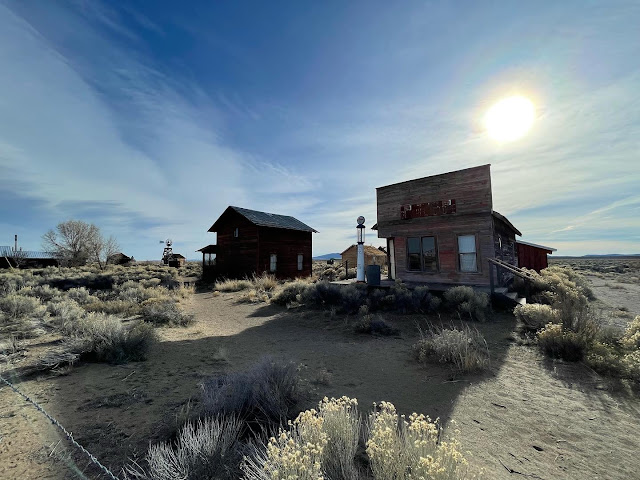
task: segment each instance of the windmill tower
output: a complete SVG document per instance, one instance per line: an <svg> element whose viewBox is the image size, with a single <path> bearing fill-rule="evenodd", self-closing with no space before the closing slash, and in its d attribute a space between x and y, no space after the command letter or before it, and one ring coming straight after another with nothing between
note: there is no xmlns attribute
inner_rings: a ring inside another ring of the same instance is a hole
<svg viewBox="0 0 640 480"><path fill-rule="evenodd" d="M162 260L165 265L168 265L171 260L173 260L172 240L171 239L167 239L167 240L163 242L162 241L159 243L164 243L165 245L163 252Z"/></svg>

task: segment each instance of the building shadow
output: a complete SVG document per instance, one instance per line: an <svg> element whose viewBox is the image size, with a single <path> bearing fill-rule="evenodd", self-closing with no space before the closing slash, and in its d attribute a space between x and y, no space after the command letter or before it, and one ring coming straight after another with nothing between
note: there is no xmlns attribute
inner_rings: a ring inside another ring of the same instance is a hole
<svg viewBox="0 0 640 480"><path fill-rule="evenodd" d="M186 411L197 411L200 383L208 378L228 372L245 370L267 355L279 361L296 363L302 382L300 410L316 407L321 398L346 396L357 398L362 414L369 412L374 402L388 401L393 403L400 414L423 413L447 423L460 394L470 385L494 378L499 371L509 348L514 322L513 316L497 313L491 322L471 324L485 336L491 353L491 366L482 374L457 374L447 366L437 363L421 365L414 358L412 346L419 338L418 326L441 321L448 323L460 321L433 316L382 314L385 320L399 330L399 336L383 337L354 333L355 316L332 315L323 312L286 308L270 305L258 308L246 317L256 324L234 335L198 337L186 340L162 342L151 352L147 361L118 366L99 364L84 364L76 367L68 376L50 379L57 393L48 405L51 411L85 448L100 455L100 460L116 472L133 459L142 458L150 443L162 442Z"/></svg>

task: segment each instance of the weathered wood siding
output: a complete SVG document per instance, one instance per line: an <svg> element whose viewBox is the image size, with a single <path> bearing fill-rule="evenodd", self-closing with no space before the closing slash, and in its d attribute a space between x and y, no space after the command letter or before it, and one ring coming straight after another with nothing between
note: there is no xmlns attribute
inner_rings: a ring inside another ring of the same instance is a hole
<svg viewBox="0 0 640 480"><path fill-rule="evenodd" d="M241 278L251 275L257 271L258 248L258 227L249 221L243 216L230 209L220 220L217 233L218 252L216 258L216 270L218 275L227 278ZM239 232L238 237L234 237L234 232L237 227Z"/></svg>
<svg viewBox="0 0 640 480"><path fill-rule="evenodd" d="M365 266L372 265L387 266L387 254L374 247L365 246L364 257L365 255ZM341 256L343 265L347 260L350 268L355 268L357 265L357 245L353 245L348 249L344 251ZM376 251L372 253L371 248Z"/></svg>
<svg viewBox="0 0 640 480"><path fill-rule="evenodd" d="M458 284L489 285L489 269L487 260L495 255L493 230L490 167L487 165L377 188L377 212L378 234L379 238L394 238L396 269L397 278L407 281ZM438 257L438 271L434 273L409 271L407 267L407 237L432 236L436 238ZM401 210L402 206L437 202L455 200L455 212L407 219L402 218ZM457 235L476 235L476 247L478 272L460 272Z"/></svg>
<svg viewBox="0 0 640 480"><path fill-rule="evenodd" d="M258 273L266 272L270 273L270 258L271 254L277 254L277 266L275 274L277 278L284 278L307 277L311 275L312 271L312 233L301 231L285 229L263 227L259 227L258 232L258 238L259 248L257 270ZM298 270L298 254L303 254L303 261L302 270Z"/></svg>
<svg viewBox="0 0 640 480"><path fill-rule="evenodd" d="M512 228L503 221L494 217L493 220L495 258L502 260L515 266L518 266L518 260L515 233ZM494 277L495 285L500 286L506 285L508 281L513 278L513 274L500 269L499 277L494 268Z"/></svg>

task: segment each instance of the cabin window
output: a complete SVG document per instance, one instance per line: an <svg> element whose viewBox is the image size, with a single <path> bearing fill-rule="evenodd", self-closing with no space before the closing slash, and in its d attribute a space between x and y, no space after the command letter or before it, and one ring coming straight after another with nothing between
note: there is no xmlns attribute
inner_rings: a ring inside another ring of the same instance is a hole
<svg viewBox="0 0 640 480"><path fill-rule="evenodd" d="M298 271L302 271L303 269L303 254L298 254L297 257L297 267Z"/></svg>
<svg viewBox="0 0 640 480"><path fill-rule="evenodd" d="M271 254L270 257L270 270L271 272L275 272L277 267L277 255L275 254Z"/></svg>
<svg viewBox="0 0 640 480"><path fill-rule="evenodd" d="M236 227L234 230L234 238L238 238L239 236L239 228Z"/></svg>
<svg viewBox="0 0 640 480"><path fill-rule="evenodd" d="M428 237L413 237L407 239L407 253L408 255L407 268L409 270L431 272L437 272L437 249L435 237L430 236Z"/></svg>
<svg viewBox="0 0 640 480"><path fill-rule="evenodd" d="M459 264L461 272L478 272L477 264L476 235L460 235L458 238L458 242Z"/></svg>

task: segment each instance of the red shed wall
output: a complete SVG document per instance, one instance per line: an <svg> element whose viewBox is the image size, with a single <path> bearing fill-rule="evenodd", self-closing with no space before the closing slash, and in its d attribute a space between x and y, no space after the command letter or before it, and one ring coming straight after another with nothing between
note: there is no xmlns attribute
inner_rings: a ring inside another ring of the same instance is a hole
<svg viewBox="0 0 640 480"><path fill-rule="evenodd" d="M523 244L517 244L518 252L518 261L519 267L536 270L537 272L548 267L548 261L547 254L552 252L547 250Z"/></svg>

